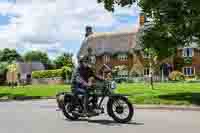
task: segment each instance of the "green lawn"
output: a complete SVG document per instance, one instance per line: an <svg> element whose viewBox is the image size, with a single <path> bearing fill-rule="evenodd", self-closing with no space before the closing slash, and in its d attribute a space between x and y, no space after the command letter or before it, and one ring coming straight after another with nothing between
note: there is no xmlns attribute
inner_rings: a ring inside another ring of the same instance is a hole
<svg viewBox="0 0 200 133"><path fill-rule="evenodd" d="M200 105L200 83L157 83L155 84L155 88L153 91L151 88L148 84L139 83L133 84L127 84L123 83L123 84L118 85L118 90L117 88L116 92L128 94L132 95L128 98L134 103L141 104L162 104L183 105L190 105L192 104L196 105ZM26 97L37 98L35 99L45 96L54 96L58 93L64 91L68 91L70 90L70 86L66 85L39 85L35 86L29 86L12 88L6 87L0 87L0 98L4 97L8 97L13 99Z"/></svg>
<svg viewBox="0 0 200 133"><path fill-rule="evenodd" d="M70 86L66 85L36 85L32 86L28 86L12 88L6 87L0 87L0 98L4 97L8 97L12 99L20 98L24 98L25 97L30 98L28 97L35 99L33 98L37 99L43 97L55 96L57 93L65 91L70 89Z"/></svg>
<svg viewBox="0 0 200 133"><path fill-rule="evenodd" d="M148 84L122 84L117 87L120 88L116 91L122 93L131 94L130 99L133 103L142 104L162 104L181 105L192 105L190 104L196 105L200 105L200 83L156 83L153 91L151 88Z"/></svg>

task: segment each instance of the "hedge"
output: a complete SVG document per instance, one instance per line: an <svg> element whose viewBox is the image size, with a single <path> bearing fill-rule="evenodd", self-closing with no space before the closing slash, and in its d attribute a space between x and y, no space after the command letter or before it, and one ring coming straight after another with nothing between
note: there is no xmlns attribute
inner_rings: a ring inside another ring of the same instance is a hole
<svg viewBox="0 0 200 133"><path fill-rule="evenodd" d="M58 77L62 77L63 75L63 70L61 69L58 69L54 70L48 70L36 71L32 72L32 78L37 78L35 79L42 78L49 78Z"/></svg>

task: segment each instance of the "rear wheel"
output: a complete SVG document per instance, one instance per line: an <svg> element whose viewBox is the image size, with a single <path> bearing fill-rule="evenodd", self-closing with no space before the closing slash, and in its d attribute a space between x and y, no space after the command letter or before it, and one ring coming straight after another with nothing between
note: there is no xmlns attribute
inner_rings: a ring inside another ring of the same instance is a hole
<svg viewBox="0 0 200 133"><path fill-rule="evenodd" d="M60 93L56 95L56 101L59 109L65 108L64 107L64 93Z"/></svg>
<svg viewBox="0 0 200 133"><path fill-rule="evenodd" d="M70 120L77 120L79 117L78 116L73 114L72 112L74 109L74 107L72 103L70 102L65 102L64 104L64 108L62 108L62 111L65 117Z"/></svg>
<svg viewBox="0 0 200 133"><path fill-rule="evenodd" d="M109 100L107 110L109 115L117 122L122 123L126 123L132 120L133 115L134 113L134 109L132 105L128 100L127 98L123 97L117 97Z"/></svg>

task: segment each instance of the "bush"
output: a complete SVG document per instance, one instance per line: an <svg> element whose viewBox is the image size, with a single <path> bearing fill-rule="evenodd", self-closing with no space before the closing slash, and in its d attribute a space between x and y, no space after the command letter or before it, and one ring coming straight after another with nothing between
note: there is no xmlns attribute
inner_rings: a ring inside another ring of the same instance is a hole
<svg viewBox="0 0 200 133"><path fill-rule="evenodd" d="M67 67L63 67L62 69L51 70L47 70L37 71L32 72L32 78L37 78L35 79L42 78L47 78L62 77L64 79L66 79L66 76L69 76L70 79L71 75L71 72L72 74L71 68Z"/></svg>
<svg viewBox="0 0 200 133"><path fill-rule="evenodd" d="M174 71L170 73L169 78L170 80L175 81L180 81L185 80L184 74L178 71Z"/></svg>
<svg viewBox="0 0 200 133"><path fill-rule="evenodd" d="M51 78L58 77L62 77L63 73L63 70L61 69L58 69L54 70L48 70L36 71L32 72L32 78L37 78L35 79L42 78Z"/></svg>
<svg viewBox="0 0 200 133"><path fill-rule="evenodd" d="M197 73L196 75L196 79L198 79L199 81L200 77L200 73Z"/></svg>
<svg viewBox="0 0 200 133"><path fill-rule="evenodd" d="M65 81L66 80L68 76L69 79L71 79L72 71L73 70L69 67L65 66L63 67L62 68L62 77Z"/></svg>

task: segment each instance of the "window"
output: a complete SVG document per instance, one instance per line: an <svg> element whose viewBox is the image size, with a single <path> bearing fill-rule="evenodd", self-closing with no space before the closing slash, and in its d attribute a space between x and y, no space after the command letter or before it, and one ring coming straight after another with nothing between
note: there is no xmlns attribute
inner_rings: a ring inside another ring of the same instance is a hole
<svg viewBox="0 0 200 133"><path fill-rule="evenodd" d="M104 59L103 59L105 63L109 62L110 60L110 56L106 55L103 56Z"/></svg>
<svg viewBox="0 0 200 133"><path fill-rule="evenodd" d="M149 76L150 72L150 69L148 68L144 68L144 76Z"/></svg>
<svg viewBox="0 0 200 133"><path fill-rule="evenodd" d="M192 57L193 55L193 48L184 48L183 51L183 57Z"/></svg>
<svg viewBox="0 0 200 133"><path fill-rule="evenodd" d="M190 76L194 75L195 71L194 73L194 68L190 67L185 67L184 69L183 67L183 72L185 76Z"/></svg>
<svg viewBox="0 0 200 133"><path fill-rule="evenodd" d="M118 59L122 61L124 61L128 60L128 55L124 54L120 54L122 55L118 55Z"/></svg>

